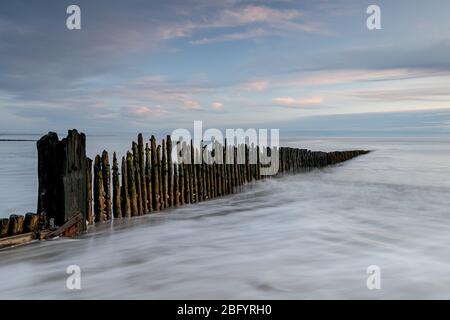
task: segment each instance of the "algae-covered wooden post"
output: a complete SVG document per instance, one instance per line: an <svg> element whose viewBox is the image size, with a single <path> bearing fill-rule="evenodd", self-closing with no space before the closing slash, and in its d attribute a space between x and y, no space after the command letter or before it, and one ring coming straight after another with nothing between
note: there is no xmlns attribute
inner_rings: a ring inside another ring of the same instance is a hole
<svg viewBox="0 0 450 320"><path fill-rule="evenodd" d="M157 154L156 140L154 136L152 135L150 140L151 156L151 170L152 188L153 208L156 212L160 210L159 179L159 162Z"/></svg>
<svg viewBox="0 0 450 320"><path fill-rule="evenodd" d="M59 141L57 133L51 132L44 136L37 142L38 156L38 197L37 214L45 212L48 218L54 218L57 225L61 225L75 215L79 213L83 215L83 222L76 225L80 231L86 229L86 201L87 197L86 184L87 169L86 146L86 138L83 133L79 133L75 130L70 130L66 138Z"/></svg>
<svg viewBox="0 0 450 320"><path fill-rule="evenodd" d="M172 143L171 136L167 135L166 145L167 159L167 178L168 200L168 207L173 207L174 205L174 194L173 175L173 171L172 150Z"/></svg>
<svg viewBox="0 0 450 320"><path fill-rule="evenodd" d="M184 175L184 164L180 163L182 164L178 164L179 172L179 182L178 182L180 197L180 205L184 205L185 203L185 193L184 188L185 190Z"/></svg>
<svg viewBox="0 0 450 320"><path fill-rule="evenodd" d="M129 152L127 152L127 166L128 186L128 190L130 201L131 212L131 216L137 216L138 214L137 193L136 195L135 173L134 165L133 160L132 154Z"/></svg>
<svg viewBox="0 0 450 320"><path fill-rule="evenodd" d="M161 145L158 145L156 149L157 164L159 187L159 193L158 198L160 211L164 209L164 202L163 183L162 168L161 149Z"/></svg>
<svg viewBox="0 0 450 320"><path fill-rule="evenodd" d="M134 176L134 180L135 186L136 191L138 215L142 215L143 213L142 193L141 186L141 177L140 172L139 155L138 146L135 141L132 144L133 160Z"/></svg>
<svg viewBox="0 0 450 320"><path fill-rule="evenodd" d="M145 158L144 149L143 136L140 132L138 135L138 154L139 166L141 190L142 214L146 214L150 211L148 209L148 205L147 190L146 175Z"/></svg>
<svg viewBox="0 0 450 320"><path fill-rule="evenodd" d="M90 225L92 225L94 221L93 220L93 209L92 204L93 200L92 187L92 178L93 180L92 171L92 165L93 161L89 158L87 158L86 161L87 169L86 167L87 172L86 177L86 214L85 221Z"/></svg>
<svg viewBox="0 0 450 320"><path fill-rule="evenodd" d="M101 163L101 159L99 155L96 155L94 163L94 208L95 222L103 222L105 219L105 209L104 190L103 177Z"/></svg>
<svg viewBox="0 0 450 320"><path fill-rule="evenodd" d="M0 238L8 236L9 224L9 219L7 218L2 218L4 219L0 219Z"/></svg>
<svg viewBox="0 0 450 320"><path fill-rule="evenodd" d="M111 220L112 216L112 209L111 186L111 170L109 160L108 152L104 150L102 154L102 160L101 158L102 166L102 172L103 188L105 203L104 202L105 208L105 219L107 220Z"/></svg>
<svg viewBox="0 0 450 320"><path fill-rule="evenodd" d="M179 192L178 179L178 175L177 164L174 164L173 167L173 205L176 207L180 206L179 205Z"/></svg>
<svg viewBox="0 0 450 320"><path fill-rule="evenodd" d="M150 148L148 143L146 143L145 154L146 159L145 166L145 174L146 184L147 202L147 206L148 212L152 212L153 210L153 195L152 188L151 167L151 161Z"/></svg>
<svg viewBox="0 0 450 320"><path fill-rule="evenodd" d="M122 181L121 192L122 198L121 205L122 213L122 217L131 217L130 196L129 194L128 183L129 185L128 176L127 162L125 158L126 157L122 157L122 164L121 168L122 176Z"/></svg>
<svg viewBox="0 0 450 320"><path fill-rule="evenodd" d="M120 189L119 168L117 159L115 151L113 154L113 208L113 214L114 218L117 218L122 217L121 206L121 196Z"/></svg>
<svg viewBox="0 0 450 320"><path fill-rule="evenodd" d="M9 225L8 236L12 236L20 234L23 232L23 228L24 216L22 215L11 215L9 219Z"/></svg>

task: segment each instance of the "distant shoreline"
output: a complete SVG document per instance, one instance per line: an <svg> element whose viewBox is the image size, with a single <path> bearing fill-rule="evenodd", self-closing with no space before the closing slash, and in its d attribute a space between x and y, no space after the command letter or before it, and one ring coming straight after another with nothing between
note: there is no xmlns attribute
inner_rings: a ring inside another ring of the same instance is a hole
<svg viewBox="0 0 450 320"><path fill-rule="evenodd" d="M0 139L0 142L35 142L38 140L30 139Z"/></svg>

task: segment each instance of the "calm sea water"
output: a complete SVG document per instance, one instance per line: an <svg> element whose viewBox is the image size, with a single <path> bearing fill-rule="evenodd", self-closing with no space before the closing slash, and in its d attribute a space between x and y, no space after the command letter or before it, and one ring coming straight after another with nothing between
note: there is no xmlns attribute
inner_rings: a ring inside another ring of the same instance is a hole
<svg viewBox="0 0 450 320"><path fill-rule="evenodd" d="M248 186L243 193L166 212L97 226L81 238L42 242L0 252L0 298L62 299L83 298L153 299L164 298L194 299L198 298L251 299L371 298L378 299L405 298L450 299L450 139L428 138L354 138L310 139L288 139L282 144L318 150L371 149L375 152L339 165L298 175L279 178ZM0 142L0 216L34 211L36 204L36 165L35 142ZM121 153L126 150L131 137L88 136L88 152L91 156L103 146ZM82 291L66 290L66 267L73 264L80 265ZM366 286L366 269L370 264L381 267L381 290L368 290Z"/></svg>

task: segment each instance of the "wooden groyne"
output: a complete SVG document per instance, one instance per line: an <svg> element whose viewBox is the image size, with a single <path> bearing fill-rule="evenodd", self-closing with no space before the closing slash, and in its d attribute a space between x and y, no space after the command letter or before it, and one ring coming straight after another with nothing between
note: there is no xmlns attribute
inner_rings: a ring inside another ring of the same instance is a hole
<svg viewBox="0 0 450 320"><path fill-rule="evenodd" d="M137 142L132 142L130 149L120 160L115 152L111 155L105 150L93 160L86 157L86 135L70 129L66 138L59 140L55 132L44 136L37 142L38 156L38 174L39 188L37 212L24 215L14 215L0 220L0 248L61 235L72 235L86 230L89 225L117 219L134 217L226 196L241 191L243 186L261 180L285 174L290 174L336 164L369 152L362 150L324 152L285 147L277 148L261 148L252 144L229 145L225 142L223 146L216 143L209 149L202 142L198 148L191 143L178 141L173 143L169 135L158 144L154 136L145 142L142 134L138 135ZM267 175L268 157L278 160L277 168L271 175ZM174 145L177 156L174 160Z"/></svg>

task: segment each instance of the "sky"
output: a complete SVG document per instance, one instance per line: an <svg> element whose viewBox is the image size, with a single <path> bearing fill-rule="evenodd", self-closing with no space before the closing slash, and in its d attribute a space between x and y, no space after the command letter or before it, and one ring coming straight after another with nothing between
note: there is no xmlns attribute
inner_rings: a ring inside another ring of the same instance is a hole
<svg viewBox="0 0 450 320"><path fill-rule="evenodd" d="M382 124L391 112L433 112L450 107L450 0L409 0L383 1L347 0L273 1L201 0L191 1L43 0L39 1L5 0L0 2L0 132L37 132L75 128L88 132L133 131L192 126L193 120L202 120L205 127L236 127L245 125L295 123L296 119L323 116L380 113L376 122ZM66 7L76 3L81 9L81 30L68 30ZM381 30L368 30L366 8L373 3L381 8ZM445 118L435 117L438 126L450 126L449 113L444 111Z"/></svg>

